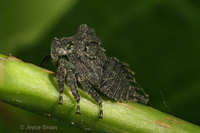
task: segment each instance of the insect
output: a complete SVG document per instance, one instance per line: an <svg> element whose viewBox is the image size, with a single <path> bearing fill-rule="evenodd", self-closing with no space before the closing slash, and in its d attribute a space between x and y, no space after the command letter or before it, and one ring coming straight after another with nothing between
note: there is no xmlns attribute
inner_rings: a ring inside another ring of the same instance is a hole
<svg viewBox="0 0 200 133"><path fill-rule="evenodd" d="M79 102L80 102L80 96L77 87L77 82L79 82L83 89L99 104L100 108L100 114L99 118L103 118L102 100L98 93L94 90L99 90L110 98L119 101L135 101L144 104L148 103L148 97L145 97L137 92L142 89L138 87L135 80L134 73L128 67L128 65L120 61L114 57L107 57L102 46L101 42L95 34L94 30L86 25L87 24L82 24L78 29L77 33L73 36L70 37L54 38L52 42L51 47L50 54L45 57L41 63L41 66L50 59L56 64L57 68L57 81L60 91L60 98L58 104L63 104L64 83L66 79L68 85L71 90L73 96L77 103L76 114L81 114Z"/></svg>

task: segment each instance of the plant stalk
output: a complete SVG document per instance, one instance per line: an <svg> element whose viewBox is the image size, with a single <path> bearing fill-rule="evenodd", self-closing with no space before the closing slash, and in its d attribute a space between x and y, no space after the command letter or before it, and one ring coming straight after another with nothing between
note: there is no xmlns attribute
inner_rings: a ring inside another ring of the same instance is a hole
<svg viewBox="0 0 200 133"><path fill-rule="evenodd" d="M99 111L99 107L97 103L85 92L79 89L81 97L80 105L81 109L81 115L75 114L76 110L76 103L71 93L69 88L65 84L65 90L63 98L63 105L58 105L59 97L59 91L54 73L29 63L24 62L12 56L6 57L8 56L0 55L0 101L7 103L44 116L53 118L75 127L91 132L97 132L134 133L138 132L145 133L152 133L150 132L159 133L194 133L200 132L200 127L198 126L180 119L169 115L147 106L132 102L133 103L122 103L111 100L105 97L103 101L104 119L98 119Z"/></svg>

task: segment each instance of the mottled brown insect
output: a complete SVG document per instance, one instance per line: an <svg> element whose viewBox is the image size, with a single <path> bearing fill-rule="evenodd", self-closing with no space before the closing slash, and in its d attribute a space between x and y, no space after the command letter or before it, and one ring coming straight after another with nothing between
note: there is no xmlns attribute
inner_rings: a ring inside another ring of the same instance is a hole
<svg viewBox="0 0 200 133"><path fill-rule="evenodd" d="M129 69L127 64L120 62L114 57L107 57L104 52L105 50L101 47L101 43L97 36L95 35L95 31L91 28L89 28L86 24L82 24L78 29L77 33L72 37L54 38L51 47L50 55L46 56L42 62L41 65L45 63L48 59L52 59L55 63L57 67L57 80L60 91L60 99L58 104L62 104L63 102L64 81L67 80L67 83L77 103L77 107L76 114L80 114L80 104L79 106L80 96L77 87L77 82L79 82L83 89L99 104L100 108L100 114L99 118L103 118L102 100L98 93L94 90L97 89L108 96L108 97L117 101L135 101L144 104L148 103L148 99L138 93L138 91L142 89L138 87L137 88L135 80L134 73Z"/></svg>

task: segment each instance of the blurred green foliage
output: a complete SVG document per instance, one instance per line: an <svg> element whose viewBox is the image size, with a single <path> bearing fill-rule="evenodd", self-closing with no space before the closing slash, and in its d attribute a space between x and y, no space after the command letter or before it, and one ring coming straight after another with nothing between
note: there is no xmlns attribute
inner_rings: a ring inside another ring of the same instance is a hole
<svg viewBox="0 0 200 133"><path fill-rule="evenodd" d="M137 73L137 80L140 84L150 96L152 106L165 112L169 112L165 107L159 90L163 91L163 96L169 107L171 112L175 116L194 123L200 125L200 72L200 10L200 2L197 0L154 0L150 1L146 0L134 1L127 0L121 1L110 0L108 1L104 0L98 1L84 0L50 0L52 1L45 0L41 1L37 0L6 1L0 0L0 53L8 55L10 53L23 60L35 64L39 64L43 56L49 52L51 42L54 37L70 36L74 34L80 24L85 23L94 28L97 35L101 40L108 56L114 56L129 64L132 69ZM8 111L13 118L26 120L35 118L25 111L18 111L15 115L15 111ZM6 126L5 118L2 115L3 110L12 110L17 108L1 105L0 114L0 126L3 122ZM16 125L7 123L8 128L12 126L19 130ZM36 117L35 120L39 121L45 118ZM49 63L48 68L54 70ZM27 117L19 118L24 115ZM45 119L44 123L49 120ZM67 128L63 129L67 131Z"/></svg>

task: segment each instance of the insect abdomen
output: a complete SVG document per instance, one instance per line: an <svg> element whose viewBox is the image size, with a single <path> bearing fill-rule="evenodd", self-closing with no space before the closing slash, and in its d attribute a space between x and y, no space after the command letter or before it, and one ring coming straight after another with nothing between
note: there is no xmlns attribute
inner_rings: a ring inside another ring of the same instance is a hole
<svg viewBox="0 0 200 133"><path fill-rule="evenodd" d="M112 99L114 99L117 101L135 101L146 105L147 101L144 97L139 95L136 90L140 89L136 87L131 84L136 82L135 81L133 77L134 76L130 74L127 67L125 63L120 62L115 58L108 58L103 68L103 73L101 79L101 83L100 90L105 94Z"/></svg>

